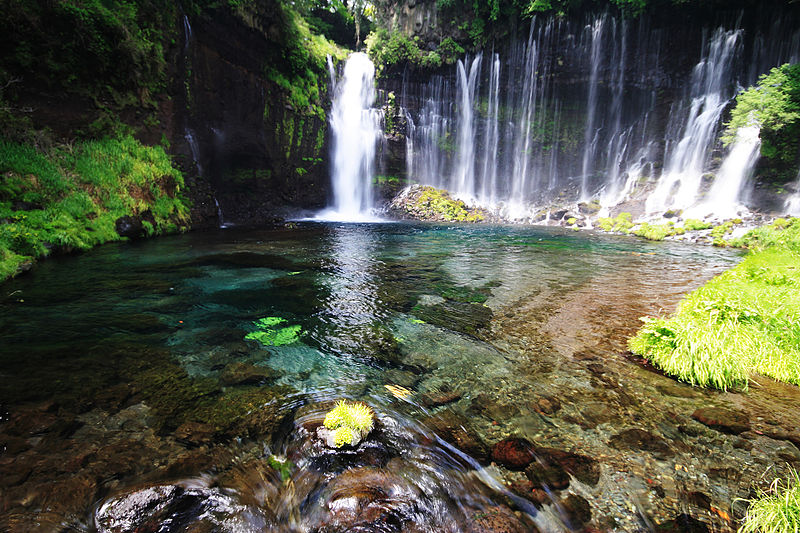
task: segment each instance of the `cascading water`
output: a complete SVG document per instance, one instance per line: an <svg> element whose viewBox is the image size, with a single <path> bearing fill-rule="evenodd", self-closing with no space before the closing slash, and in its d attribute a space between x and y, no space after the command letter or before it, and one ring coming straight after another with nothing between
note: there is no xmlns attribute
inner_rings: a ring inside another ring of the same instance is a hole
<svg viewBox="0 0 800 533"><path fill-rule="evenodd" d="M686 209L696 202L704 171L707 167L711 148L717 139L716 135L721 115L733 95L731 63L739 52L741 31L725 31L718 29L708 45L706 55L694 68L691 81L691 103L680 140L668 148L664 173L659 180L657 188L648 198L646 208L648 213L655 214L669 209L678 210ZM675 113L675 117L680 117L681 113Z"/></svg>
<svg viewBox="0 0 800 533"><path fill-rule="evenodd" d="M374 220L372 183L376 146L380 133L380 112L372 107L375 100L374 77L375 71L374 66L365 53L353 53L346 62L341 80L332 85L333 98L330 119L332 138L332 181L334 198L332 207L320 214L319 218L336 220L355 221Z"/></svg>
<svg viewBox="0 0 800 533"><path fill-rule="evenodd" d="M596 198L606 213L621 203L634 202L639 210L655 216L670 210L685 210L717 195L705 189L704 175L719 172L716 183L726 191L736 188L741 199L747 199L747 169L739 176L720 167L718 134L725 110L738 88L752 85L760 72L793 59L800 48L800 30L785 24L771 30L784 44L772 46L761 35L749 36L743 28L707 30L691 71L679 64L667 46L674 38L645 17L635 20L622 20L605 13L579 22L556 18L534 18L526 36L503 49L458 62L449 75L435 75L426 82L404 79L399 103L408 114L407 157L408 180L447 189L462 198L495 210L511 219L540 220L543 207ZM740 146L729 157L739 156L746 149Z"/></svg>
<svg viewBox="0 0 800 533"><path fill-rule="evenodd" d="M751 174L760 155L761 142L759 137L760 129L756 124L738 129L735 141L717 173L713 185L698 205L686 210L683 214L687 217L702 218L712 215L725 219L737 217L743 209L740 196L744 185Z"/></svg>
<svg viewBox="0 0 800 533"><path fill-rule="evenodd" d="M784 207L786 214L793 216L800 216L800 173L799 171L797 179L793 185L795 191L787 200Z"/></svg>

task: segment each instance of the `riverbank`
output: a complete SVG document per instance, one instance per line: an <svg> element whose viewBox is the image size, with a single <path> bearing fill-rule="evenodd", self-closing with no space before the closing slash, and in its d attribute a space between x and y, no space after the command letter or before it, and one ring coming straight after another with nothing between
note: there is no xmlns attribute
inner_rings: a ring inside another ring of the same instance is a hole
<svg viewBox="0 0 800 533"><path fill-rule="evenodd" d="M102 243L176 232L187 227L189 220L188 202L183 195L184 178L160 146L149 147L128 136L58 145L42 150L28 144L0 141L0 173L4 177L0 189L0 282L31 268L34 262L52 254L87 250Z"/></svg>

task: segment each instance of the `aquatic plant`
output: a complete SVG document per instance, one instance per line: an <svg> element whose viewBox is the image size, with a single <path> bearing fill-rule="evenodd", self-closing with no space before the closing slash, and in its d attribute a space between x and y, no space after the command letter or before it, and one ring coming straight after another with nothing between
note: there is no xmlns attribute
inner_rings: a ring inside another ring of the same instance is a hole
<svg viewBox="0 0 800 533"><path fill-rule="evenodd" d="M245 340L255 340L266 346L281 346L291 344L297 341L302 330L301 325L293 325L279 328L275 327L288 322L280 317L264 317L254 322L254 325L260 329L249 333L245 336Z"/></svg>
<svg viewBox="0 0 800 533"><path fill-rule="evenodd" d="M323 424L325 428L333 432L333 444L336 448L347 444L353 444L368 434L374 428L374 413L370 407L360 402L354 402L350 403L345 400L340 400L332 410L327 413Z"/></svg>
<svg viewBox="0 0 800 533"><path fill-rule="evenodd" d="M795 469L791 471L787 480L776 479L767 491L758 490L757 497L749 501L749 506L738 533L793 533L800 530L800 477Z"/></svg>

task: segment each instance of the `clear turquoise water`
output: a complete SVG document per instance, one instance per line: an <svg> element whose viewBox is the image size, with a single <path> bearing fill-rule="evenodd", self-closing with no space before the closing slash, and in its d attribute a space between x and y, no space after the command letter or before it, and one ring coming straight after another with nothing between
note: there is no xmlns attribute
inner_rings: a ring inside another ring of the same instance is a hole
<svg viewBox="0 0 800 533"><path fill-rule="evenodd" d="M272 454L289 457L295 466L294 493L245 513L230 511L255 531L258 524L310 531L326 520L324 511L302 503L300 486L321 495L343 468L317 468L298 419L324 412L324 402L343 397L365 401L374 407L381 423L380 446L397 460L393 470L429 496L421 507L420 530L461 530L471 510L506 504L546 530L564 526L555 503L538 510L505 488L523 475L477 461L446 441L430 418L455 413L487 447L510 434L594 457L605 454L601 488L570 486L593 505L595 525L601 515L613 515L622 530L634 530L650 519L660 521L682 506L681 493L659 497L637 495L646 476L674 472L674 461L608 448L608 438L633 420L667 441L685 440L660 413L658 387L680 386L626 357L624 341L637 327L637 317L673 308L681 295L737 261L739 255L727 250L543 228L406 224L300 224L292 228L195 233L138 243L108 245L84 254L42 262L33 272L0 286L0 401L8 437L0 466L9 480L2 509L8 528L33 516L83 530L96 528L92 518L104 501L146 484L192 480L193 485L235 488L242 506L242 476L226 485L225 472L236 471L234 456L264 461ZM245 338L263 317L281 317L280 327L301 326L298 342L271 347ZM48 511L35 504L49 498L46 487L88 475L86 495ZM222 374L236 362L281 375L246 384L225 382ZM209 441L185 443L175 433L186 422L208 423L216 431ZM249 419L254 409L268 408L284 421L258 433ZM34 460L67 463L82 448L94 451L70 470L36 467ZM123 440L141 447L125 457L101 453L104 444ZM561 408L545 415L531 407L542 397L558 399ZM459 398L441 407L425 399L445 391ZM23 416L48 421L38 433L16 420ZM212 458L192 466L184 457L199 450ZM411 392L405 399L393 396L385 385L402 386ZM707 480L700 488L707 493L730 492ZM703 401L690 390L677 404ZM14 476L22 469L30 470L19 482Z"/></svg>

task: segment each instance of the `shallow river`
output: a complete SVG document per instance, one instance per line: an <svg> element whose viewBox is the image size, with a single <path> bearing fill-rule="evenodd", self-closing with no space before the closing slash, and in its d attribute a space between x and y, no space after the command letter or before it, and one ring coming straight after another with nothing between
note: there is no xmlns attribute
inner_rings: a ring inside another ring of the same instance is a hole
<svg viewBox="0 0 800 533"><path fill-rule="evenodd" d="M0 287L0 531L321 531L706 531L734 531L750 491L799 461L798 389L759 379L747 392L702 392L663 376L626 352L626 341L645 316L673 310L681 295L737 262L740 254L728 250L540 228L390 224L298 224L289 228L196 233L130 244L111 244L84 254L45 261L30 273ZM361 400L376 410L377 426L357 448L328 450L315 435L326 411L339 398ZM736 414L746 427L705 423L695 413L712 407Z"/></svg>

